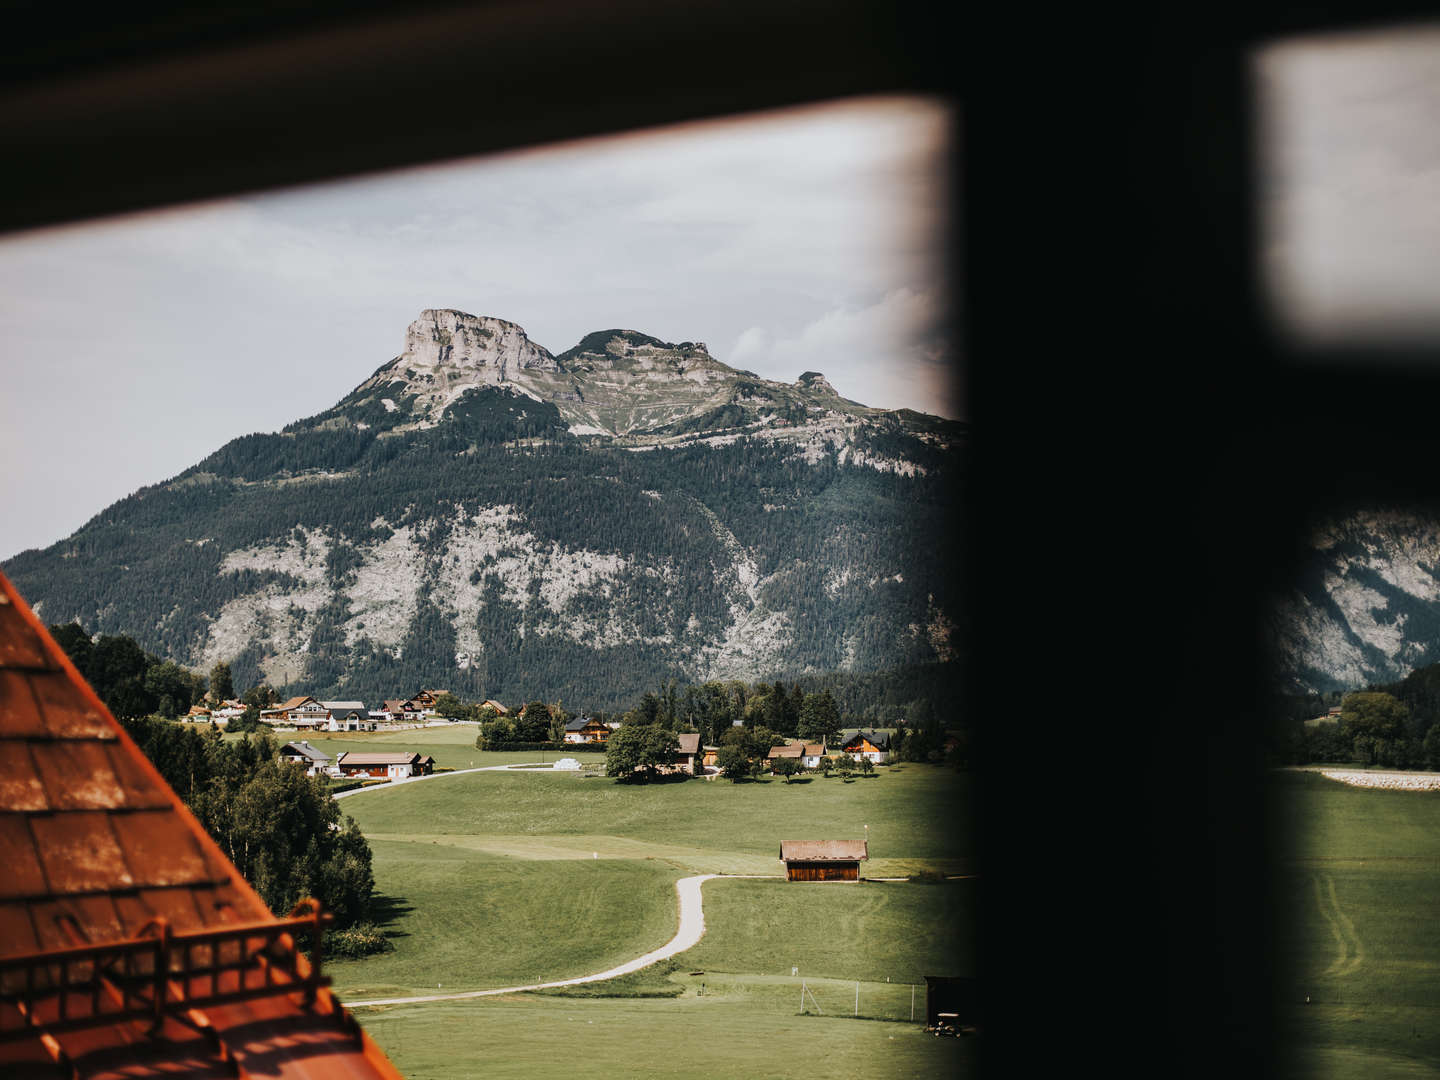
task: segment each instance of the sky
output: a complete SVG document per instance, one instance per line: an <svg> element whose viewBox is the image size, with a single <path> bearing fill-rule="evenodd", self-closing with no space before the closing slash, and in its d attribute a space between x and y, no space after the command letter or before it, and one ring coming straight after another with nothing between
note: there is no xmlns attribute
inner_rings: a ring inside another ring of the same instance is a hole
<svg viewBox="0 0 1440 1080"><path fill-rule="evenodd" d="M1440 24L1419 24L1302 37L1277 42L1258 52L1254 64L1262 190L1263 268L1273 313L1287 337L1302 344L1402 342L1440 339Z"/></svg>
<svg viewBox="0 0 1440 1080"><path fill-rule="evenodd" d="M717 360L789 383L806 371L821 371L843 396L874 406L965 417L959 380L953 377L957 335L947 305L948 170L957 117L951 104L925 98L870 98L561 144L0 237L0 496L11 509L0 544L0 559L62 539L118 498L183 471L237 435L277 429L328 407L401 351L406 327L424 308L454 308L517 322L538 343L558 354L595 329L636 329L667 340L704 341Z"/></svg>

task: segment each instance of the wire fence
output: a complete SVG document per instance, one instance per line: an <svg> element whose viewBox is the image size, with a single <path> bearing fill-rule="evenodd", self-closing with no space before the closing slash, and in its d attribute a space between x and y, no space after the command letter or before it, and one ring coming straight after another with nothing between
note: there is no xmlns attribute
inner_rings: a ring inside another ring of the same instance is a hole
<svg viewBox="0 0 1440 1080"><path fill-rule="evenodd" d="M827 979L802 979L796 979L795 994L799 1012L810 1015L924 1023L926 1015L926 986L922 984L847 981Z"/></svg>

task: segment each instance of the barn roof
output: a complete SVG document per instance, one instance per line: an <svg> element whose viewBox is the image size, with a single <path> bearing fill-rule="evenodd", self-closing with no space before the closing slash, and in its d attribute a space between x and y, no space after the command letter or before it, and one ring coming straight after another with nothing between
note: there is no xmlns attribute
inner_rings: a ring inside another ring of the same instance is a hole
<svg viewBox="0 0 1440 1080"><path fill-rule="evenodd" d="M868 858L867 840L830 840L828 841L782 841L779 858L784 861L856 861Z"/></svg>
<svg viewBox="0 0 1440 1080"><path fill-rule="evenodd" d="M401 1077L322 984L296 946L300 920L278 920L271 913L90 688L4 576L0 574L0 861L0 991L0 1076L84 1075L89 1080L216 1076L256 1073L273 1080ZM234 958L213 987L208 977L189 977L180 966L202 933L224 939L198 948ZM259 987L267 970L289 993ZM158 970L173 973L159 988L144 972ZM162 1023L150 1033L157 1007Z"/></svg>
<svg viewBox="0 0 1440 1080"><path fill-rule="evenodd" d="M700 733L689 733L687 734L680 734L677 736L679 752L683 754L696 754L700 753Z"/></svg>

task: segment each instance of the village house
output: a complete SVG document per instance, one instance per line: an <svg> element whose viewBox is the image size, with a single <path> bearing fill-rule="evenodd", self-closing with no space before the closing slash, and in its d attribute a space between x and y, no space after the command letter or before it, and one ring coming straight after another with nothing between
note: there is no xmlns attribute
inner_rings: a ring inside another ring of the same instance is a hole
<svg viewBox="0 0 1440 1080"><path fill-rule="evenodd" d="M481 708L488 708L494 710L497 715L501 716L505 716L509 714L509 710L500 702L492 699L488 699L481 703Z"/></svg>
<svg viewBox="0 0 1440 1080"><path fill-rule="evenodd" d="M307 776L315 776L327 772L332 759L329 755L313 747L306 741L288 742L280 748L279 757L283 761L299 765L305 768Z"/></svg>
<svg viewBox="0 0 1440 1080"><path fill-rule="evenodd" d="M841 749L857 761L864 757L876 764L886 763L889 759L890 751L890 738L889 733L871 730L847 732L843 734Z"/></svg>
<svg viewBox="0 0 1440 1080"><path fill-rule="evenodd" d="M701 737L699 733L690 733L677 735L679 749L674 753L673 766L679 770L693 776L699 772L703 771L702 750L700 741Z"/></svg>
<svg viewBox="0 0 1440 1080"><path fill-rule="evenodd" d="M394 699L384 701L381 710L391 722L413 722L421 719L421 709L411 699Z"/></svg>
<svg viewBox="0 0 1440 1080"><path fill-rule="evenodd" d="M335 759L335 765L342 775L354 777L359 776L394 780L423 775L433 772L433 760L427 756L423 758L418 752L401 752L376 753L343 752Z"/></svg>
<svg viewBox="0 0 1440 1080"><path fill-rule="evenodd" d="M365 705L359 701L331 701L322 703L328 712L329 718L325 726L328 731L353 731L374 730L374 723Z"/></svg>
<svg viewBox="0 0 1440 1080"><path fill-rule="evenodd" d="M263 722L276 725L288 725L298 728L312 729L328 724L329 712L321 702L311 696L296 696L271 709L262 710L260 718Z"/></svg>
<svg viewBox="0 0 1440 1080"><path fill-rule="evenodd" d="M783 758L797 759L807 768L818 768L825 753L824 743L810 743L803 740L791 739L781 746L771 747L766 755L767 763Z"/></svg>
<svg viewBox="0 0 1440 1080"><path fill-rule="evenodd" d="M828 841L781 841L779 858L786 864L787 881L859 881L859 861L868 859L868 842L864 840L832 840Z"/></svg>
<svg viewBox="0 0 1440 1080"><path fill-rule="evenodd" d="M604 743L612 731L607 724L586 716L582 716L573 719L566 724L563 741L569 743Z"/></svg>

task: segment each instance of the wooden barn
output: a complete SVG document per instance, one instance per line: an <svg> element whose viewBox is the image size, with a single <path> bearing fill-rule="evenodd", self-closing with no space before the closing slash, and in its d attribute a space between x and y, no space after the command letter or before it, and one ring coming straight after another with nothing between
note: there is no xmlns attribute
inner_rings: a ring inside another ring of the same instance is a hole
<svg viewBox="0 0 1440 1080"><path fill-rule="evenodd" d="M867 840L833 840L829 841L782 841L779 858L786 863L787 881L859 881L859 861L868 859Z"/></svg>

